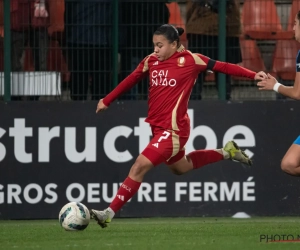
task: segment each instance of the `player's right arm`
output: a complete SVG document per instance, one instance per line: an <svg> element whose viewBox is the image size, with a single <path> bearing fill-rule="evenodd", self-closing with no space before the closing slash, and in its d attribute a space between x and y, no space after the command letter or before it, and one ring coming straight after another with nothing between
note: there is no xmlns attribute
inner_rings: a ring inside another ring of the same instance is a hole
<svg viewBox="0 0 300 250"><path fill-rule="evenodd" d="M120 96L124 93L128 91L130 89L141 80L147 76L148 72L148 67L144 67L147 62L149 57L148 55L147 57L143 59L136 69L133 72L117 85L117 87L112 90L109 94L99 101L96 112L97 113L106 109L107 109L110 104Z"/></svg>
<svg viewBox="0 0 300 250"><path fill-rule="evenodd" d="M274 77L269 74L268 75L268 79L266 79L257 83L257 85L259 88L259 90L273 90L283 95L296 100L300 100L300 52L299 50L296 61L297 62L296 67L296 75L295 79L294 84L293 86L285 86L279 83Z"/></svg>
<svg viewBox="0 0 300 250"><path fill-rule="evenodd" d="M259 90L273 90L283 95L296 100L300 100L300 72L297 72L296 75L295 79L294 84L293 86L285 86L279 83L274 77L269 74L268 75L269 78L257 83L257 85L259 88Z"/></svg>
<svg viewBox="0 0 300 250"><path fill-rule="evenodd" d="M103 103L103 99L100 99L97 105L96 113L98 113L107 109L109 107L107 106Z"/></svg>

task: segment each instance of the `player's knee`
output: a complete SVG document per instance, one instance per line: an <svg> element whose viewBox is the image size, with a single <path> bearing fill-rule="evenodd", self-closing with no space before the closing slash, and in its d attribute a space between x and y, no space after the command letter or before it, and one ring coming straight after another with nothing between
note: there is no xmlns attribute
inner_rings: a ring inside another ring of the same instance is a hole
<svg viewBox="0 0 300 250"><path fill-rule="evenodd" d="M186 172L184 172L180 170L171 168L172 169L170 169L173 174L178 175L182 175Z"/></svg>
<svg viewBox="0 0 300 250"><path fill-rule="evenodd" d="M173 174L178 175L182 175L186 173L187 172L183 169L175 165L176 166L172 165L169 165L169 168Z"/></svg>
<svg viewBox="0 0 300 250"><path fill-rule="evenodd" d="M135 177L141 177L145 175L147 171L148 172L151 168L151 165L146 163L138 158L137 159L133 165L130 170L130 176Z"/></svg>
<svg viewBox="0 0 300 250"><path fill-rule="evenodd" d="M143 171L144 173L145 166L139 162L137 160L133 165L130 170L130 174L135 176L139 176L142 175Z"/></svg>
<svg viewBox="0 0 300 250"><path fill-rule="evenodd" d="M296 164L292 164L294 163L286 160L283 160L281 163L281 170L289 174L293 175L295 174L295 170L297 166L294 165Z"/></svg>

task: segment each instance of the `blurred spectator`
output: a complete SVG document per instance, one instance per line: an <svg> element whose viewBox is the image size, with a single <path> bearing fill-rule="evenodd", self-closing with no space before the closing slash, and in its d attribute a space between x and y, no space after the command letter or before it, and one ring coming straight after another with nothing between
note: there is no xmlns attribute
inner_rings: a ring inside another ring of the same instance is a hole
<svg viewBox="0 0 300 250"><path fill-rule="evenodd" d="M34 12L34 17L39 18L39 17L42 18L47 18L49 16L48 13L48 12L45 5L45 0L36 0L34 6L35 7Z"/></svg>
<svg viewBox="0 0 300 250"><path fill-rule="evenodd" d="M111 89L111 85L112 43L111 39L112 13L112 0L65 0L66 5L65 22L68 63L71 74L70 90L72 100L87 100L88 90L90 86L92 100L97 100L106 95Z"/></svg>
<svg viewBox="0 0 300 250"><path fill-rule="evenodd" d="M213 59L218 59L218 5L217 7L218 1L188 0L187 1L186 30L188 39L189 49L195 53L199 53L207 56ZM226 61L235 64L242 61L239 41L239 37L241 33L240 8L238 0L226 0L226 36L227 34L226 43ZM200 74L198 78L198 85L196 85L193 91L194 95L198 95L196 99L201 99L202 86L205 78L205 74ZM231 79L229 75L226 75L226 100L230 100L231 96ZM218 74L215 74L216 78L216 83L218 83ZM210 5L205 2L210 2L214 5Z"/></svg>
<svg viewBox="0 0 300 250"><path fill-rule="evenodd" d="M34 70L41 71L45 71L47 68L47 58L48 40L47 27L49 23L45 0L27 0L29 1L10 0L11 14L11 67L13 72L19 72L24 71L24 66L27 62L22 61L27 46L32 48L34 63ZM3 29L3 16L1 21L2 31L0 32L2 36L1 41L3 44L3 38L4 34ZM13 96L11 100L21 100L21 96ZM36 100L38 97L31 96L29 100ZM1 4L3 7L3 0L1 0Z"/></svg>

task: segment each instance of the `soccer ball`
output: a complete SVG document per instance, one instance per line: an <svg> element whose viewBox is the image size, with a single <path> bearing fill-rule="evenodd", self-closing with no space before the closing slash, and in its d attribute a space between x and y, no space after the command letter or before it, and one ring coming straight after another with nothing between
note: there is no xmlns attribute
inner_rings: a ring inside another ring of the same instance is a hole
<svg viewBox="0 0 300 250"><path fill-rule="evenodd" d="M84 230L88 225L90 221L90 215L89 211L86 206L81 203L77 202L71 202L64 205L59 214L59 220L60 224L65 230L69 231L73 231Z"/></svg>

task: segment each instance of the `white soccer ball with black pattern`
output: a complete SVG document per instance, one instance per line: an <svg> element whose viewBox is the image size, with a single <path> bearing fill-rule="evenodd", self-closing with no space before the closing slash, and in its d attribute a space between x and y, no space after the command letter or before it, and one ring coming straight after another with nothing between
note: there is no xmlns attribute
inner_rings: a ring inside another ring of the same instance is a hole
<svg viewBox="0 0 300 250"><path fill-rule="evenodd" d="M71 202L64 205L59 214L59 221L60 225L66 230L69 231L75 231L84 230L88 225L90 221L90 215L89 211L85 205L81 203L77 202Z"/></svg>

